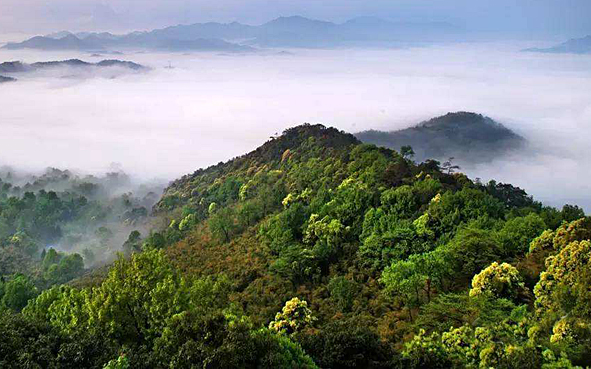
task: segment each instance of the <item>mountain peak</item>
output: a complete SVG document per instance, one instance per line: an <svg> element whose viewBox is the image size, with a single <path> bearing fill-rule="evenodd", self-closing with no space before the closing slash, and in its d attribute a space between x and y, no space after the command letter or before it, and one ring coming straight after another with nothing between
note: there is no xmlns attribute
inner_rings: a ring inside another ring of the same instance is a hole
<svg viewBox="0 0 591 369"><path fill-rule="evenodd" d="M269 162L281 160L282 156L286 150L298 150L310 142L310 139L314 140L321 146L323 150L338 150L346 148L352 145L361 143L354 135L344 132L332 127L327 127L321 124L312 124L306 123L285 130L281 135L271 137L271 139L254 151L245 156L260 162Z"/></svg>
<svg viewBox="0 0 591 369"><path fill-rule="evenodd" d="M292 16L282 16L268 22L263 25L265 27L271 27L269 26L278 27L295 27L308 26L325 27L329 27L336 26L335 24L327 21L316 20L297 15Z"/></svg>
<svg viewBox="0 0 591 369"><path fill-rule="evenodd" d="M267 23L274 23L272 22L279 23L297 23L314 21L314 20L298 15L295 15L291 16L281 16Z"/></svg>
<svg viewBox="0 0 591 369"><path fill-rule="evenodd" d="M481 114L476 113L472 112L462 111L456 112L450 112L442 116L436 117L418 124L418 126L429 127L448 124L465 125L484 123L493 123L498 124L491 119L486 117Z"/></svg>
<svg viewBox="0 0 591 369"><path fill-rule="evenodd" d="M342 155L347 155L351 147L361 143L354 135L320 124L310 124L306 123L285 130L281 135L275 134L265 143L253 151L229 161L198 170L171 183L163 198L169 195L181 193L182 202L191 197L193 184L198 178L210 180L223 176L231 172L249 172L253 168L279 169L286 158L293 158L297 160L314 157L324 159L332 158L333 159ZM154 209L159 210L166 208L166 201L162 201Z"/></svg>

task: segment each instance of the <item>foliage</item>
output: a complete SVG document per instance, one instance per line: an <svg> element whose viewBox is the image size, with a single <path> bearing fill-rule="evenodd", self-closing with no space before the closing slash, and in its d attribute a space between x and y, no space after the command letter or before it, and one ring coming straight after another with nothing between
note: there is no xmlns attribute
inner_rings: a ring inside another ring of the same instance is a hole
<svg viewBox="0 0 591 369"><path fill-rule="evenodd" d="M507 263L498 264L497 262L494 262L479 273L475 275L472 281L472 287L470 290L470 296L477 296L483 294L488 294L497 298L505 298L512 299L516 297L519 289L523 288L523 284L516 268Z"/></svg>
<svg viewBox="0 0 591 369"><path fill-rule="evenodd" d="M12 279L0 285L1 306L5 307L14 311L18 312L25 307L30 299L34 298L37 294L37 289L28 277L21 275L15 275Z"/></svg>
<svg viewBox="0 0 591 369"><path fill-rule="evenodd" d="M110 361L105 365L103 369L129 369L129 362L128 358L124 355L120 355L118 358Z"/></svg>
<svg viewBox="0 0 591 369"><path fill-rule="evenodd" d="M369 328L353 321L335 321L328 324L316 332L307 331L296 336L304 348L314 359L317 364L323 368L388 368L393 366L395 353L388 345L381 341L378 335Z"/></svg>
<svg viewBox="0 0 591 369"><path fill-rule="evenodd" d="M286 302L281 312L278 312L275 317L275 320L270 323L269 328L280 333L292 334L312 325L314 323L315 319L311 311L308 307L308 303L295 297Z"/></svg>

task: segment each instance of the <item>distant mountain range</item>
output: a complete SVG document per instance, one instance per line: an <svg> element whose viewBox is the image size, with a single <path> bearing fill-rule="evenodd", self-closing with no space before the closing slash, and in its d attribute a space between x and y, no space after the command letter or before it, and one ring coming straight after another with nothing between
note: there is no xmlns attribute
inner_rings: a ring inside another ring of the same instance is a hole
<svg viewBox="0 0 591 369"><path fill-rule="evenodd" d="M31 72L36 70L63 67L86 68L96 68L119 67L136 71L147 70L148 68L139 64L127 61L115 60L104 60L97 63L91 63L76 59L72 59L70 60L58 61L40 62L29 64L18 61L5 62L0 64L0 73L7 74Z"/></svg>
<svg viewBox="0 0 591 369"><path fill-rule="evenodd" d="M428 159L445 160L453 156L460 164L475 164L490 161L511 151L523 148L526 143L525 139L492 119L479 114L468 112L457 112L447 114L421 123L413 127L395 131L385 132L372 130L357 133L356 137L363 142L398 150L403 146L411 146L415 153L414 160L423 161Z"/></svg>
<svg viewBox="0 0 591 369"><path fill-rule="evenodd" d="M73 33L65 31L43 36L37 36L19 43L9 43L3 48L11 49L70 50L97 51L135 48L180 51L203 51L248 52L254 51L258 47L282 47L327 48L347 46L396 46L417 42L433 42L457 39L462 30L448 23L396 23L373 17L359 17L340 24L295 16L279 18L258 26L245 25L237 22L229 23L200 23L189 25L181 25L145 32L134 32L123 35L116 35L109 33Z"/></svg>
<svg viewBox="0 0 591 369"><path fill-rule="evenodd" d="M560 44L553 47L547 48L530 48L522 51L531 52L556 53L590 54L591 52L591 35L585 37L576 39L572 39Z"/></svg>

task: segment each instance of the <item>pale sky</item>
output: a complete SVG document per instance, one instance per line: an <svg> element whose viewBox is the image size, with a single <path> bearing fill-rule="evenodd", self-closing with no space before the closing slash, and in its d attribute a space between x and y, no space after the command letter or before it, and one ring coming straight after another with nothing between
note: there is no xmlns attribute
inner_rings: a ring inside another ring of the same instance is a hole
<svg viewBox="0 0 591 369"><path fill-rule="evenodd" d="M358 16L379 16L390 20L416 22L443 21L453 23L477 34L508 37L580 37L591 33L591 1L587 0L321 0L117 0L0 0L0 33L39 33L66 30L80 31L87 30L126 31L140 29L149 29L182 23L186 24L211 21L229 22L237 21L249 24L259 24L279 16L298 15L337 22Z"/></svg>

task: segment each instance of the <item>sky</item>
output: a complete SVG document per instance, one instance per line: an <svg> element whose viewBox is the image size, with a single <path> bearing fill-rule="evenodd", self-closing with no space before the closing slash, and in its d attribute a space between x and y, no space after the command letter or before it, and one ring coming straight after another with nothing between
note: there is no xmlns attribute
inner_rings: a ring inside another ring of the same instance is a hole
<svg viewBox="0 0 591 369"><path fill-rule="evenodd" d="M229 22L237 21L249 24L260 24L279 16L300 15L308 17L339 22L359 16L378 16L395 21L420 22L448 22L463 28L472 34L487 37L522 38L547 38L580 37L591 33L591 23L588 18L591 13L591 1L587 0L321 0L92 0L0 0L0 33L21 33L32 34L65 30L80 31L126 31L157 28L181 23L186 24L211 21Z"/></svg>

